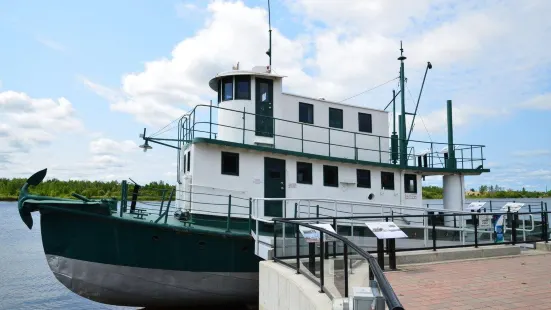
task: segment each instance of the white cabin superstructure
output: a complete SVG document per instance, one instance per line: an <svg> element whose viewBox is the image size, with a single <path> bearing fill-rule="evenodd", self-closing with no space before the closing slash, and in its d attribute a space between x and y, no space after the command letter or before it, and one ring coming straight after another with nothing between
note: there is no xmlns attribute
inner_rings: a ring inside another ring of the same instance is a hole
<svg viewBox="0 0 551 310"><path fill-rule="evenodd" d="M209 85L218 95L218 105L199 105L182 119L180 125L182 143L179 152L177 200L180 208L195 214L225 215L228 211L227 196L231 195L246 207L249 197L264 199L256 217L296 217L294 204L301 199L324 199L420 207L422 203L422 175L444 175L444 186L451 184L445 192L445 201L453 209L461 210L464 202L463 176L490 171L483 168L482 146L476 146L480 158L473 156L473 146L468 147L469 151L458 156L439 155L437 143L430 143L430 147L411 141L406 154L399 153L392 145L393 136L389 135L389 115L387 111L317 99L283 92L283 76L272 73L269 67L255 67L251 70L240 70L236 66L232 71L222 72L209 81ZM233 209L230 216L246 218L249 214ZM445 145L458 152L462 147L449 142ZM415 153L415 149L430 149L420 155ZM211 194L220 194L220 201L216 201ZM475 168L474 161L482 163Z"/></svg>

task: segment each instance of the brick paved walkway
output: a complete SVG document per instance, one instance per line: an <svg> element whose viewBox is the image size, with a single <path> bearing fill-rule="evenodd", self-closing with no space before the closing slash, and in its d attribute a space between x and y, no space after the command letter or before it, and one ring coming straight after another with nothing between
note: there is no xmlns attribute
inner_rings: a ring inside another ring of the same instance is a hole
<svg viewBox="0 0 551 310"><path fill-rule="evenodd" d="M389 272L385 274L406 310L413 310L452 309L456 310L479 309L551 309L551 254L543 255L524 255L513 257L419 265L403 266L396 272Z"/></svg>

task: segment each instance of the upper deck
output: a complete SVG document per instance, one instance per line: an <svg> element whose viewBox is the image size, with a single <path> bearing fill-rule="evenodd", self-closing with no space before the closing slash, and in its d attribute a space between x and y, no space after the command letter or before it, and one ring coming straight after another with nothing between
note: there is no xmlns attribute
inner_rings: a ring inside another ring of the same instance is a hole
<svg viewBox="0 0 551 310"><path fill-rule="evenodd" d="M286 93L281 90L283 76L272 74L261 67L250 71L238 70L228 71L218 75L210 81L210 87L218 93L218 105L198 105L180 120L180 138L184 143L205 142L223 145L228 145L283 154L370 165L399 168L418 171L425 175L454 173L477 174L490 171L484 168L484 145L478 145L441 143L393 138L389 133L389 113L385 111ZM400 155L397 145L402 143L406 144L407 154ZM447 149L452 145L455 161L449 161ZM402 156L406 161L401 164ZM396 145L392 149L393 139Z"/></svg>

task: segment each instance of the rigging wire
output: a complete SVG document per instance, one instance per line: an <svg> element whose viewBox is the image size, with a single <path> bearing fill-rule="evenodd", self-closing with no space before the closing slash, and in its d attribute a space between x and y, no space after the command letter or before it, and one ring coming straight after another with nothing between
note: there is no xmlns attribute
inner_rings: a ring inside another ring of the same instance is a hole
<svg viewBox="0 0 551 310"><path fill-rule="evenodd" d="M432 141L433 143L431 135L426 126L424 122L422 117L419 114L419 118L420 118L427 133L432 144ZM408 91L410 97L410 101L411 99L414 104L415 102L412 95L408 85L405 82L405 85ZM412 124L413 128L415 124Z"/></svg>
<svg viewBox="0 0 551 310"><path fill-rule="evenodd" d="M345 101L351 99L368 92L385 85L399 78L400 77L396 77L394 78L376 86L361 92L357 94L347 98L340 101L337 101L340 103Z"/></svg>
<svg viewBox="0 0 551 310"><path fill-rule="evenodd" d="M180 115L179 117L170 122L162 128L150 135L150 137L154 137L159 135L172 129L174 128L172 127L167 130L163 131L164 129L171 125L175 122L179 120L181 117ZM162 130L163 132L161 132Z"/></svg>

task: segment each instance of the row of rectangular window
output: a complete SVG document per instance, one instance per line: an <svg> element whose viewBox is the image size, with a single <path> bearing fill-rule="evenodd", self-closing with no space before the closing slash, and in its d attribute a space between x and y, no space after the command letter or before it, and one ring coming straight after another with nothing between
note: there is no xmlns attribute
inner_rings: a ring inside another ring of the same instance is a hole
<svg viewBox="0 0 551 310"><path fill-rule="evenodd" d="M314 105L309 103L299 102L299 122L311 124L314 124ZM331 108L330 106L329 111L329 127L343 129L343 109ZM358 131L363 132L372 133L372 114L366 113L358 112Z"/></svg>
<svg viewBox="0 0 551 310"><path fill-rule="evenodd" d="M248 75L238 75L221 78L218 82L218 102L225 101L234 100L251 100L251 77Z"/></svg>
<svg viewBox="0 0 551 310"><path fill-rule="evenodd" d="M226 152L222 151L221 168L221 174L239 176L239 153ZM297 179L297 183L304 184L313 184L312 167L312 163L302 162L297 162L296 167ZM338 166L323 165L323 182L324 186L334 187L338 187ZM371 188L371 175L370 170L362 169L356 169L357 187L364 188ZM381 171L381 188L389 190L395 190L394 179L394 172ZM417 193L417 176L413 174L405 174L404 179L404 187L406 193Z"/></svg>

